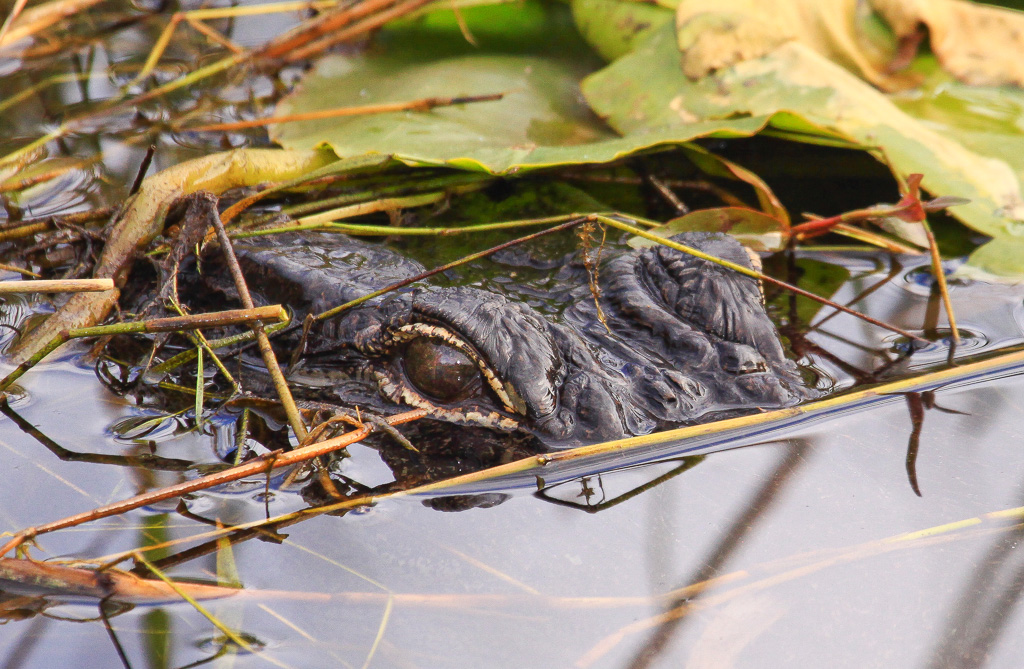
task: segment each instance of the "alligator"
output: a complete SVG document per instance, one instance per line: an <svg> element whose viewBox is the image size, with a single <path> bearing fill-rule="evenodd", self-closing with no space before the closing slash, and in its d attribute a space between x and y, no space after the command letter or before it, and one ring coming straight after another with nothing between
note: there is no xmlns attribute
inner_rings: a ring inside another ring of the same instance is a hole
<svg viewBox="0 0 1024 669"><path fill-rule="evenodd" d="M311 369L342 370L342 380L331 383L332 392L344 402L380 408L419 407L441 422L500 432L531 435L543 449L561 449L798 403L814 394L784 351L777 330L766 313L758 281L663 245L637 250L609 244L602 248L600 262L575 254L549 265L545 285L519 287L513 296L493 281L458 281L444 275L377 298L316 324L309 333L298 378ZM235 249L249 285L262 301L287 303L299 317L324 311L423 272L423 265L384 245L335 233L286 233L235 241ZM683 233L674 240L740 265L754 267L747 251L729 235L715 233ZM512 265L530 263L515 255Z"/></svg>

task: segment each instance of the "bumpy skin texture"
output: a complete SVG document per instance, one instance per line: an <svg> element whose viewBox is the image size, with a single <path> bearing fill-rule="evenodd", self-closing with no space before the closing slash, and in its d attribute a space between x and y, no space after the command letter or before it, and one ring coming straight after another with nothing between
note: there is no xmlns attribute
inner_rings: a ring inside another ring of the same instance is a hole
<svg viewBox="0 0 1024 669"><path fill-rule="evenodd" d="M358 377L375 379L381 393L394 402L430 407L436 417L451 422L532 433L548 447L561 448L651 432L660 428L702 422L726 415L794 404L810 396L791 361L786 359L775 328L764 311L757 281L666 247L608 252L599 270L600 308L608 327L602 325L586 272L579 262L568 262L559 270L557 284L566 288L551 298L563 305L557 318L548 318L529 306L479 288L423 285L362 305L315 329L307 351L348 367ZM317 313L422 271L421 265L381 246L333 235L286 236L238 244L237 251L252 287L263 288L268 300L285 300L299 312ZM426 326L451 333L485 363L498 387L495 392L484 382L474 395L445 403L419 393L405 373L404 345ZM677 236L677 241L739 264L751 266L743 247L727 235L692 233Z"/></svg>

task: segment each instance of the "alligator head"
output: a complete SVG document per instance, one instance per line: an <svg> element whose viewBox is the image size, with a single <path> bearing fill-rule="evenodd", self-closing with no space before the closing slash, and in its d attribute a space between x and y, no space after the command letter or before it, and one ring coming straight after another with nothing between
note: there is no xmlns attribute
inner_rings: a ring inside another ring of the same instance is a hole
<svg viewBox="0 0 1024 669"><path fill-rule="evenodd" d="M422 285L373 300L318 325L309 338L307 367L329 363L348 370L349 378L372 382L373 391L395 405L424 408L437 419L457 424L531 433L548 447L559 448L648 433L660 428L696 423L751 410L788 406L810 396L793 363L786 358L776 330L766 314L757 281L680 251L661 246L642 250L620 249L606 253L595 273L570 259L558 269L545 303L528 304L476 286ZM337 235L319 234L290 234L239 242L236 249L251 286L262 288L268 300L289 302L300 313L318 313L421 272L422 266L385 247ZM687 233L675 239L709 254L752 267L743 247L725 234ZM370 401L352 380L339 392L347 401Z"/></svg>

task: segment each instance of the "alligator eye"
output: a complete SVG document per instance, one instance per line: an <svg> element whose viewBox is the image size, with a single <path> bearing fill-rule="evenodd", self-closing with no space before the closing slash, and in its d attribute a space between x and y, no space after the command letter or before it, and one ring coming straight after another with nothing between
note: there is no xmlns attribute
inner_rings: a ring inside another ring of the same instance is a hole
<svg viewBox="0 0 1024 669"><path fill-rule="evenodd" d="M427 337L417 337L405 346L404 367L408 380L421 392L443 402L455 402L466 398L481 390L481 375L478 365L462 352L450 346Z"/></svg>

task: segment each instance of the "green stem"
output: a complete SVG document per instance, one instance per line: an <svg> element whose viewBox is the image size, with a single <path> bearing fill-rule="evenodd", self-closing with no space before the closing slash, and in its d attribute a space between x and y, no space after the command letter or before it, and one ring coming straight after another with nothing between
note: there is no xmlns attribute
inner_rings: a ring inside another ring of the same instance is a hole
<svg viewBox="0 0 1024 669"><path fill-rule="evenodd" d="M158 375L169 372L184 364L196 358L197 352L195 348L186 350L151 368L150 372ZM236 344L249 343L255 339L255 334L250 330L239 334L207 341L208 349L215 350ZM268 335L275 333L287 327L290 323L290 319L265 327Z"/></svg>
<svg viewBox="0 0 1024 669"><path fill-rule="evenodd" d="M215 327L242 323L272 321L280 322L288 320L287 312L278 305L253 309L235 310L173 318L165 318L101 326L74 328L61 331L0 381L0 392L6 391L11 384L55 350L72 339L127 334L168 332Z"/></svg>
<svg viewBox="0 0 1024 669"><path fill-rule="evenodd" d="M947 315L954 343L959 344L961 340L946 279L942 265L941 258L935 237L926 219L921 221L928 240L933 272Z"/></svg>
<svg viewBox="0 0 1024 669"><path fill-rule="evenodd" d="M281 227L234 234L231 238L241 238L305 230L334 230L354 235L377 236L446 236L538 226L582 216L580 214L531 219L526 219L473 225L461 227L403 227L340 223L330 223Z"/></svg>
<svg viewBox="0 0 1024 669"><path fill-rule="evenodd" d="M442 190L464 185L479 184L491 181L495 178L489 174L471 173L457 173L405 183L400 185L382 186L288 207L283 208L281 213L296 217L334 207L338 207L385 198L394 195L415 195L422 192ZM253 226L270 220L270 218L262 218L252 222Z"/></svg>

